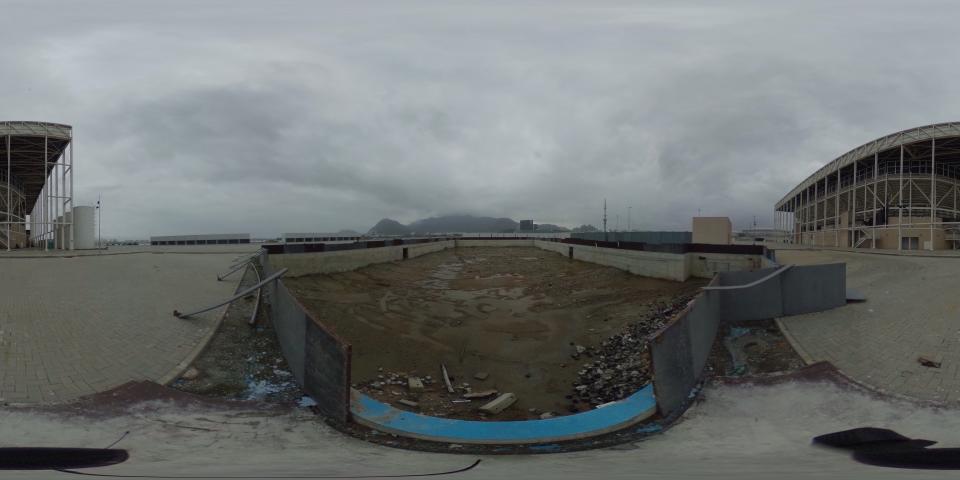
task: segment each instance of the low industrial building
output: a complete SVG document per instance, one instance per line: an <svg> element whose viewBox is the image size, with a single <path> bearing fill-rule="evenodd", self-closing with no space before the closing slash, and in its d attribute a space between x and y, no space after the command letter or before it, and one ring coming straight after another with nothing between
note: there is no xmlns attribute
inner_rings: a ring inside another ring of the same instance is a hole
<svg viewBox="0 0 960 480"><path fill-rule="evenodd" d="M795 187L775 204L775 228L788 231L793 243L815 246L905 250L925 250L956 249L960 246L960 209L958 205L960 182L960 122L951 122L923 126L897 132L860 145L830 162Z"/></svg>
<svg viewBox="0 0 960 480"><path fill-rule="evenodd" d="M150 244L155 246L186 245L201 245L244 244L249 244L251 237L249 233L234 233L230 234L212 234L168 236L150 236Z"/></svg>
<svg viewBox="0 0 960 480"><path fill-rule="evenodd" d="M309 243L324 242L347 241L356 241L361 239L361 236L357 235L348 235L341 233L322 233L315 232L311 233L283 233L283 243Z"/></svg>

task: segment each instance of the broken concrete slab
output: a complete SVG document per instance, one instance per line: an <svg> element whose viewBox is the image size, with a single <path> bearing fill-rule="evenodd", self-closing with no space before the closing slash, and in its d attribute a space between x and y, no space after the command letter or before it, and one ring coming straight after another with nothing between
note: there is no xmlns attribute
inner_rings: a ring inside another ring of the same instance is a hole
<svg viewBox="0 0 960 480"><path fill-rule="evenodd" d="M498 414L516 402L517 398L514 393L504 393L495 399L480 407L479 411L490 414Z"/></svg>
<svg viewBox="0 0 960 480"><path fill-rule="evenodd" d="M408 389L413 392L418 392L424 390L424 385L420 378L416 377L408 377Z"/></svg>
<svg viewBox="0 0 960 480"><path fill-rule="evenodd" d="M495 395L499 392L494 389L488 390L467 393L463 395L463 398L469 399L473 399L490 397Z"/></svg>
<svg viewBox="0 0 960 480"><path fill-rule="evenodd" d="M941 368L942 362L932 360L927 357L921 356L916 359L920 364L926 367L935 368Z"/></svg>

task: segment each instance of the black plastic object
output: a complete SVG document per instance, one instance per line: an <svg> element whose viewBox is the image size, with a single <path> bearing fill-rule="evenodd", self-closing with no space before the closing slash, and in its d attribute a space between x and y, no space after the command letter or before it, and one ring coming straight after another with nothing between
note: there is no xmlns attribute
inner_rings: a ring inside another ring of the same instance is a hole
<svg viewBox="0 0 960 480"><path fill-rule="evenodd" d="M0 470L53 470L98 467L113 465L125 462L129 458L127 450L121 449L73 448L20 447L12 447L8 448L0 448Z"/></svg>
<svg viewBox="0 0 960 480"><path fill-rule="evenodd" d="M919 448L912 449L885 451L865 451L855 450L853 455L854 459L862 463L876 466L912 469L960 470L960 448L937 448L931 449Z"/></svg>
<svg viewBox="0 0 960 480"><path fill-rule="evenodd" d="M873 466L914 469L960 470L960 448L925 448L938 442L935 441L910 438L888 429L864 427L822 435L814 438L812 443L840 449L851 450L856 461Z"/></svg>
<svg viewBox="0 0 960 480"><path fill-rule="evenodd" d="M908 448L923 448L937 443L936 441L913 439L902 435L892 430L872 427L863 427L822 435L814 438L812 443L832 447L853 450L887 448L903 449Z"/></svg>

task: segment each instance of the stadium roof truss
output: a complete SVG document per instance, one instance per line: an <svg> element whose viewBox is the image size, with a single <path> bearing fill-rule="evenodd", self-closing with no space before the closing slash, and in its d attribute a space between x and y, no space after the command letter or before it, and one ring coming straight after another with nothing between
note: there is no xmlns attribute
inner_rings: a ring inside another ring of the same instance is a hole
<svg viewBox="0 0 960 480"><path fill-rule="evenodd" d="M20 121L0 121L0 248L24 247L30 244L56 248L72 249L73 243L70 213L73 208L73 134L71 126L46 122ZM29 239L25 236L29 211Z"/></svg>
<svg viewBox="0 0 960 480"><path fill-rule="evenodd" d="M833 240L829 246L846 247L876 247L878 230L896 229L902 233L906 229L929 228L931 240L935 229L946 229L948 241L956 242L954 246L960 245L960 122L949 122L923 126L890 134L852 149L824 166L795 187L775 204L775 228L791 232L798 243L804 243L805 234L814 233ZM895 225L888 225L889 218L898 218Z"/></svg>

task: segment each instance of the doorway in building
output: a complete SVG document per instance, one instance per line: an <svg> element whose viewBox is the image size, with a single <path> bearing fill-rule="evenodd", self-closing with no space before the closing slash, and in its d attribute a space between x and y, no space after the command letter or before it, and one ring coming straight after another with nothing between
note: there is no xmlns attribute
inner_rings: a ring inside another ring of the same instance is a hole
<svg viewBox="0 0 960 480"><path fill-rule="evenodd" d="M901 249L906 250L919 250L919 237L901 237Z"/></svg>

